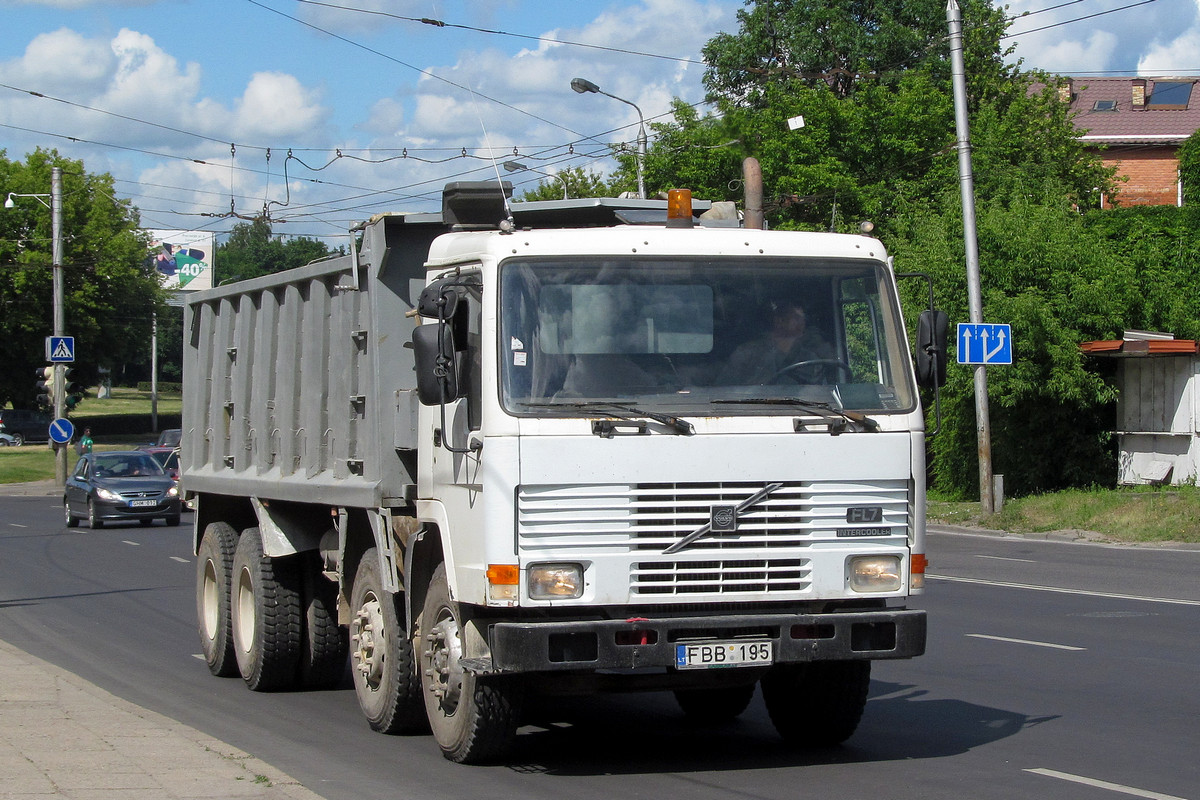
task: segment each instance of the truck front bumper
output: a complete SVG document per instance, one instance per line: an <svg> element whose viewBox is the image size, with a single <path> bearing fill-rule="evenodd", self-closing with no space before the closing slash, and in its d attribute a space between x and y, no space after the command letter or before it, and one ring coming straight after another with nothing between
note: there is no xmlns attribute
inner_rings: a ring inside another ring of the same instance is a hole
<svg viewBox="0 0 1200 800"><path fill-rule="evenodd" d="M702 641L752 640L773 642L774 663L911 658L925 653L926 613L922 610L889 609L873 611L814 614L769 614L614 620L500 622L490 625L491 662L467 665L477 671L522 673L575 670L613 670L676 666L677 645Z"/></svg>

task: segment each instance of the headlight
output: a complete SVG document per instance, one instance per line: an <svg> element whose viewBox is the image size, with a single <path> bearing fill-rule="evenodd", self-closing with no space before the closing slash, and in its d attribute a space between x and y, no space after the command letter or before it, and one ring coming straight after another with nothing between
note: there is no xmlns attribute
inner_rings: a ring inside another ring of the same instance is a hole
<svg viewBox="0 0 1200 800"><path fill-rule="evenodd" d="M900 557L891 555L874 555L852 557L849 562L849 585L852 590L858 592L885 592L898 590L901 586Z"/></svg>
<svg viewBox="0 0 1200 800"><path fill-rule="evenodd" d="M179 493L178 486L172 486L166 493L168 497L177 497Z"/></svg>
<svg viewBox="0 0 1200 800"><path fill-rule="evenodd" d="M101 487L97 487L96 493L99 498L110 501L118 500L121 498L116 493Z"/></svg>
<svg viewBox="0 0 1200 800"><path fill-rule="evenodd" d="M538 600L578 598L583 595L583 567L579 564L559 563L557 564L540 564L530 566L528 583L530 599Z"/></svg>

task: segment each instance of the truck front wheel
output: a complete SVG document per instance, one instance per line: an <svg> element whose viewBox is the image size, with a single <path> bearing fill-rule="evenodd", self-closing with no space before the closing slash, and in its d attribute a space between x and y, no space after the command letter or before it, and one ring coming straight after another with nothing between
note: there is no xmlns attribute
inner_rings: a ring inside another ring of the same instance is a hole
<svg viewBox="0 0 1200 800"><path fill-rule="evenodd" d="M805 747L828 747L842 743L855 732L864 710L870 682L871 662L865 660L776 665L761 680L763 698L772 722L786 742Z"/></svg>
<svg viewBox="0 0 1200 800"><path fill-rule="evenodd" d="M219 677L230 677L238 673L231 631L230 602L230 576L238 538L235 530L225 522L217 522L207 525L200 543L197 560L196 595L197 618L203 654L212 674Z"/></svg>
<svg viewBox="0 0 1200 800"><path fill-rule="evenodd" d="M272 558L264 555L259 528L247 528L241 535L232 561L231 620L235 654L239 670L248 687L255 691L272 691L292 688L295 684L301 644L301 595L295 558Z"/></svg>
<svg viewBox="0 0 1200 800"><path fill-rule="evenodd" d="M418 651L425 708L434 737L446 758L459 763L476 763L498 758L508 750L514 740L523 698L523 688L518 679L482 676L463 668L462 632L456 604L450 598L445 568L442 563L434 571L418 623L415 647Z"/></svg>
<svg viewBox="0 0 1200 800"><path fill-rule="evenodd" d="M354 616L350 625L350 647L354 685L360 708L373 730L388 734L426 732L427 727L411 642L401 624L395 595L384 592L377 550L373 547L364 553L357 569L351 592L350 605Z"/></svg>

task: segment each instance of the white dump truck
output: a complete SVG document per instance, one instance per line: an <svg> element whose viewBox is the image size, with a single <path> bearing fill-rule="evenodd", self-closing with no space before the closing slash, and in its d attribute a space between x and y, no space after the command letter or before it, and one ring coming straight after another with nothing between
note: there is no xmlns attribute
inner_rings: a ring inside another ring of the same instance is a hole
<svg viewBox="0 0 1200 800"><path fill-rule="evenodd" d="M891 261L880 242L867 236L744 229L735 214L712 220L682 192L667 201L604 199L509 203L499 183L448 185L441 213L380 215L357 227L350 253L289 271L195 293L186 301L181 487L194 503L199 631L209 669L261 691L335 685L350 675L369 727L384 733L431 732L447 759L470 763L500 758L515 738L527 697L626 690L673 690L683 713L700 721L733 718L748 706L757 684L779 734L800 745L829 745L852 735L864 710L872 660L918 657L926 645L926 613L907 605L924 580L925 434L918 385L934 388L944 376L945 317L922 310L915 356L911 355Z"/></svg>

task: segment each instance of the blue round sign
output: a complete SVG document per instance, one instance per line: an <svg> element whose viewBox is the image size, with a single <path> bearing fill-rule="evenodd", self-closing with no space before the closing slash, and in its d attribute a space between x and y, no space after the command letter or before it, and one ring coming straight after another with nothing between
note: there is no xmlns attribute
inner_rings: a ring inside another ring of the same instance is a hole
<svg viewBox="0 0 1200 800"><path fill-rule="evenodd" d="M65 444L71 441L74 435L74 426L67 418L60 418L53 421L49 427L49 437L51 441L57 444Z"/></svg>

